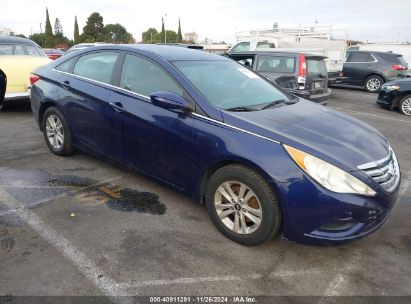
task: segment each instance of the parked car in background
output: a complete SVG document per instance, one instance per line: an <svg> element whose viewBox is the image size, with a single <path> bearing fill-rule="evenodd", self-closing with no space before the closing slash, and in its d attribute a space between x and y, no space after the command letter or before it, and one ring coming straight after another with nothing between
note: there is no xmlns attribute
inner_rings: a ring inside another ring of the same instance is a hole
<svg viewBox="0 0 411 304"><path fill-rule="evenodd" d="M226 56L256 71L267 78L294 95L322 104L326 104L332 91L328 87L328 75L326 65L323 56L305 53L295 52L284 52L279 50L277 51L255 51L245 52L227 53Z"/></svg>
<svg viewBox="0 0 411 304"><path fill-rule="evenodd" d="M43 49L47 55L51 60L57 60L55 59L59 58L64 55L64 52L59 49Z"/></svg>
<svg viewBox="0 0 411 304"><path fill-rule="evenodd" d="M69 49L67 50L66 55L71 53L75 51L81 50L87 48L93 47L94 46L109 45L109 43L101 42L97 42L93 43L82 43L75 45L74 45Z"/></svg>
<svg viewBox="0 0 411 304"><path fill-rule="evenodd" d="M405 79L400 79L386 83L382 86L378 98L377 103L387 108L392 110L398 108L401 113L408 116L411 116L411 78L403 78Z"/></svg>
<svg viewBox="0 0 411 304"><path fill-rule="evenodd" d="M1 69L0 72L0 108L1 110L5 94L6 88L6 84L7 80L5 75L3 71Z"/></svg>
<svg viewBox="0 0 411 304"><path fill-rule="evenodd" d="M33 77L35 83L31 91L31 104L34 116L52 153L65 156L78 149L150 176L191 196L206 205L209 216L220 232L232 240L245 245L255 245L271 239L281 228L284 239L313 244L340 243L363 237L377 230L388 218L398 195L401 179L398 161L387 139L372 127L345 114L288 94L257 73L225 57L186 48L161 45L113 45L90 48L73 53L35 71Z"/></svg>
<svg viewBox="0 0 411 304"><path fill-rule="evenodd" d="M400 54L386 52L364 51L349 51L347 54L347 58L343 68L342 78L334 83L337 84L341 84L359 86L364 87L365 90L369 92L378 92L384 83L390 81L407 76L408 65Z"/></svg>
<svg viewBox="0 0 411 304"><path fill-rule="evenodd" d="M42 65L47 64L50 60L42 49L34 42L28 39L18 37L0 36L0 68L7 79L4 100L8 100L24 98L28 98L30 93L30 74L33 70ZM0 104L0 109L3 107Z"/></svg>
<svg viewBox="0 0 411 304"><path fill-rule="evenodd" d="M303 52L323 56L327 67L329 83L332 83L341 75L346 54L347 42L345 38L339 39L336 37L346 37L344 31L333 29L332 25L324 25L308 26L300 25L297 27L280 27L276 22L272 28L264 29L256 29L245 31L236 32L235 36L237 43L232 46L228 53L232 53L248 51L273 50Z"/></svg>

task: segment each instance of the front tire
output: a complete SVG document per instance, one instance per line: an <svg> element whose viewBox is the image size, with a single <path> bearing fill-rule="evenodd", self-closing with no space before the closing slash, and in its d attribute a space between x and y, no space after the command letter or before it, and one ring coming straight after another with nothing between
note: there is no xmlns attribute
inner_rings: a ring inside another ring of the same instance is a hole
<svg viewBox="0 0 411 304"><path fill-rule="evenodd" d="M57 155L64 156L71 155L74 151L72 144L71 132L65 119L63 114L55 107L49 107L45 112L42 121L42 128L44 137L49 148L53 153Z"/></svg>
<svg viewBox="0 0 411 304"><path fill-rule="evenodd" d="M206 204L207 210L211 219L219 231L228 238L240 244L250 246L260 244L271 239L279 230L281 223L281 211L279 202L272 188L263 177L253 170L247 167L240 165L229 165L218 170L212 175L208 182L206 192Z"/></svg>
<svg viewBox="0 0 411 304"><path fill-rule="evenodd" d="M409 116L411 116L411 95L405 95L407 96L403 97L399 103L399 109L402 114Z"/></svg>
<svg viewBox="0 0 411 304"><path fill-rule="evenodd" d="M367 92L374 93L379 92L379 91L384 83L384 81L382 77L375 75L371 75L373 76L368 77L365 82L365 89Z"/></svg>

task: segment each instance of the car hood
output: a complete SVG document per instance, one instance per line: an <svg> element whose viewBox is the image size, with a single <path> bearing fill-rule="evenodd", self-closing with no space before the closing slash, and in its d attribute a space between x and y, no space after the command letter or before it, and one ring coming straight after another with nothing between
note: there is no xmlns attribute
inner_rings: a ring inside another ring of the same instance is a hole
<svg viewBox="0 0 411 304"><path fill-rule="evenodd" d="M411 78L409 77L405 77L407 78L400 78L386 83L383 85L411 85Z"/></svg>
<svg viewBox="0 0 411 304"><path fill-rule="evenodd" d="M245 130L294 147L316 156L349 171L358 170L357 166L373 161L379 160L389 155L389 144L385 137L374 128L358 120L347 115L324 106L318 105L306 100L300 99L298 103L260 111L244 112L234 112L222 111L224 122Z"/></svg>

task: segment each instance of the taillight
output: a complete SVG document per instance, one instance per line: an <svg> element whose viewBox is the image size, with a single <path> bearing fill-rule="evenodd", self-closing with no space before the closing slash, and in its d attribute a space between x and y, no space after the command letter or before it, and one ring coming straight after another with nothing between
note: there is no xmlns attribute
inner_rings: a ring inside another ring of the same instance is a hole
<svg viewBox="0 0 411 304"><path fill-rule="evenodd" d="M395 64L391 66L393 67L392 68L395 70L405 70L409 69L405 66Z"/></svg>
<svg viewBox="0 0 411 304"><path fill-rule="evenodd" d="M299 67L299 76L305 77L307 74L306 58L305 57L303 54L300 54Z"/></svg>
<svg viewBox="0 0 411 304"><path fill-rule="evenodd" d="M34 85L39 79L40 81L40 77L36 75L32 74L30 76L30 81L31 85Z"/></svg>

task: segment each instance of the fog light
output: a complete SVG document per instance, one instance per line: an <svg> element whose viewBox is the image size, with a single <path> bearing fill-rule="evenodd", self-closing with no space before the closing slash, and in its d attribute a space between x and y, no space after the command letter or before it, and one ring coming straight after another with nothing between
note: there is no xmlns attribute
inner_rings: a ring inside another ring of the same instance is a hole
<svg viewBox="0 0 411 304"><path fill-rule="evenodd" d="M347 219L342 219L327 223L327 224L321 226L316 230L327 232L339 232L348 230L355 226L357 223L352 219L354 218L345 218Z"/></svg>

